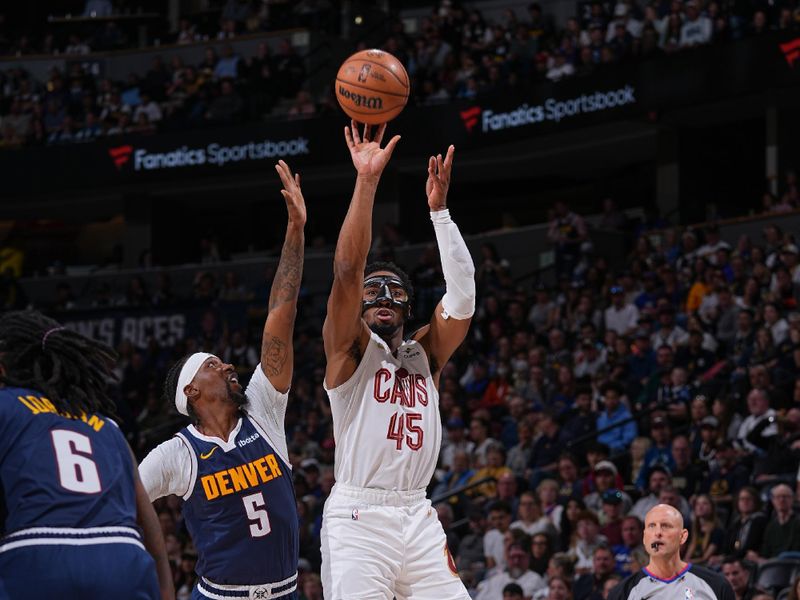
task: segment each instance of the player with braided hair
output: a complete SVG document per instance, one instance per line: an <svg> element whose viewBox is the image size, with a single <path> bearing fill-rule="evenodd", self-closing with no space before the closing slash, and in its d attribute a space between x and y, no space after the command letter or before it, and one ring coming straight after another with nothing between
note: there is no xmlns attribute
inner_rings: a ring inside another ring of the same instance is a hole
<svg viewBox="0 0 800 600"><path fill-rule="evenodd" d="M0 492L0 532L0 597L14 599L75 598L174 599L170 570L159 522L139 479L133 454L113 418L115 411L107 390L116 356L112 349L65 327L36 311L16 311L0 316Z"/></svg>
<svg viewBox="0 0 800 600"><path fill-rule="evenodd" d="M140 473L151 500L173 493L184 498L183 517L198 553L197 573L200 577L192 593L192 600L263 598L290 600L296 597L299 548L298 516L283 424L293 369L292 338L302 271L306 210L299 179L282 160L276 167L282 181L289 219L283 249L269 298L269 311L262 335L261 361L244 390L232 365L211 354L199 352L182 359L169 371L165 383L165 397L193 423L153 450L140 465Z"/></svg>

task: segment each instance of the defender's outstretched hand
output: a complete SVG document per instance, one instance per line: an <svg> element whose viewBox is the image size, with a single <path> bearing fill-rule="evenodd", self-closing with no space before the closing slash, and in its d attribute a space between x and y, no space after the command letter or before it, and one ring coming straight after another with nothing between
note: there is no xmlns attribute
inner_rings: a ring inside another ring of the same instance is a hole
<svg viewBox="0 0 800 600"><path fill-rule="evenodd" d="M288 217L290 222L303 226L306 221L306 208L300 185L300 175L295 173L293 177L290 167L283 160L279 160L275 167L281 179L284 188L281 192L287 204Z"/></svg>
<svg viewBox="0 0 800 600"><path fill-rule="evenodd" d="M436 157L430 156L428 166L428 178L426 182L426 191L429 207L431 211L438 211L443 210L447 207L446 202L449 186L453 161L454 151L454 146L450 145L444 158L439 153Z"/></svg>
<svg viewBox="0 0 800 600"><path fill-rule="evenodd" d="M380 125L371 140L370 126L364 124L363 135L359 133L358 128L359 124L355 121L351 121L351 126L344 129L345 137L353 162L359 176L379 177L390 159L396 145L402 136L396 135L387 143L386 147L382 149L380 145L386 130L386 123Z"/></svg>

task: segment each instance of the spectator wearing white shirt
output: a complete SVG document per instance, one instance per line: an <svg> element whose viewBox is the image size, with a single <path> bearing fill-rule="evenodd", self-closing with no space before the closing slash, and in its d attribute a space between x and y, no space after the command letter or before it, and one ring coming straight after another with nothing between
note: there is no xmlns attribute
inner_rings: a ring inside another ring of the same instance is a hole
<svg viewBox="0 0 800 600"><path fill-rule="evenodd" d="M563 78L573 75L575 71L574 66L568 62L565 54L562 49L555 52L553 63L548 70L546 76L550 81L558 81Z"/></svg>
<svg viewBox="0 0 800 600"><path fill-rule="evenodd" d="M148 92L143 91L140 95L141 101L134 111L133 118L133 122L139 122L140 116L142 114L146 115L149 123L156 123L162 119L162 110L158 103L153 100Z"/></svg>
<svg viewBox="0 0 800 600"><path fill-rule="evenodd" d="M575 378L579 379L587 376L592 378L603 369L605 368L607 361L607 355L605 347L600 347L590 338L585 338L581 344L581 350L576 354L575 365L573 370Z"/></svg>
<svg viewBox="0 0 800 600"><path fill-rule="evenodd" d="M530 558L528 551L522 544L514 542L509 545L507 553L507 566L500 571L490 576L478 585L476 600L497 600L503 598L503 589L510 583L516 583L521 587L526 598L530 598L539 590L546 588L545 580L529 568Z"/></svg>
<svg viewBox="0 0 800 600"><path fill-rule="evenodd" d="M520 497L518 512L518 519L510 524L509 529L518 529L530 536L540 533L548 534L547 535L555 538L557 531L550 519L542 514L540 506L535 494L529 491L523 493Z"/></svg>
<svg viewBox="0 0 800 600"><path fill-rule="evenodd" d="M637 38L641 37L643 26L642 22L632 17L628 6L624 2L620 2L615 5L614 12L615 19L609 22L606 31L606 42L611 42L616 34L616 26L621 23L625 29L633 38Z"/></svg>
<svg viewBox="0 0 800 600"><path fill-rule="evenodd" d="M604 315L606 329L614 331L619 335L626 336L631 334L637 327L639 315L639 311L633 303L626 303L624 291L621 286L617 285L610 288L612 304L605 311Z"/></svg>
<svg viewBox="0 0 800 600"><path fill-rule="evenodd" d="M505 544L505 534L509 529L512 517L511 508L506 502L496 501L490 505L488 512L488 520L490 529L485 533L483 541L484 547L484 554L487 568L491 569L496 567L498 571L505 569L506 565Z"/></svg>
<svg viewBox="0 0 800 600"><path fill-rule="evenodd" d="M705 234L706 242L696 251L696 256L704 258L713 265L717 265L719 263L717 254L720 249L731 250L731 245L720 238L719 227L715 224L710 224L705 230Z"/></svg>
<svg viewBox="0 0 800 600"><path fill-rule="evenodd" d="M686 47L710 43L713 29L711 20L705 16L700 14L695 0L689 0L685 6L686 18L681 26L679 46Z"/></svg>
<svg viewBox="0 0 800 600"><path fill-rule="evenodd" d="M452 469L455 455L460 452L464 453L468 456L472 454L475 446L473 442L467 439L465 433L465 422L459 417L453 417L448 420L446 425L447 431L447 441L443 445L440 455L440 460L442 467L448 470Z"/></svg>
<svg viewBox="0 0 800 600"><path fill-rule="evenodd" d="M789 325L787 321L781 317L780 313L776 304L770 302L765 304L763 309L764 325L770 330L775 346L780 346L787 338L789 334Z"/></svg>
<svg viewBox="0 0 800 600"><path fill-rule="evenodd" d="M685 330L674 324L674 309L670 307L662 307L659 311L658 315L659 321L659 328L651 337L651 342L653 350L658 350L661 346L668 345L674 350L688 342L689 336Z"/></svg>

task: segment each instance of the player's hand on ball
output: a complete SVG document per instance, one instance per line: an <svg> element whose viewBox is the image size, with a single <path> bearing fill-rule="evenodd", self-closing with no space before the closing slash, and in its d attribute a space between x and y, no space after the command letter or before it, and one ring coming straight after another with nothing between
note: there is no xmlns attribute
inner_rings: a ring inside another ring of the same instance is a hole
<svg viewBox="0 0 800 600"><path fill-rule="evenodd" d="M441 154L429 157L428 170L428 177L426 183L426 191L429 207L431 211L436 211L443 210L447 207L446 202L450 181L454 152L454 145L449 145L446 155L443 159Z"/></svg>
<svg viewBox="0 0 800 600"><path fill-rule="evenodd" d="M396 134L387 144L385 148L380 147L386 128L386 123L379 126L372 140L370 140L370 126L364 124L363 135L358 130L359 124L353 120L350 127L345 127L345 138L355 167L359 176L372 177L379 177L390 159L395 147L401 138Z"/></svg>
<svg viewBox="0 0 800 600"><path fill-rule="evenodd" d="M279 160L275 167L279 175L284 188L281 193L286 201L289 221L302 226L306 223L306 208L304 199L300 185L300 174L293 175L290 168L283 160Z"/></svg>

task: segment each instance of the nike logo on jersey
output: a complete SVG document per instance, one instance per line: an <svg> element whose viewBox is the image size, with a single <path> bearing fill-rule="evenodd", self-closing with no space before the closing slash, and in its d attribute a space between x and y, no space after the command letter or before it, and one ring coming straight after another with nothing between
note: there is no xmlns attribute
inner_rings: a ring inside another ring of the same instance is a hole
<svg viewBox="0 0 800 600"><path fill-rule="evenodd" d="M206 459L210 458L210 457L218 448L218 446L214 446L209 452L200 454L200 458L205 460Z"/></svg>
<svg viewBox="0 0 800 600"><path fill-rule="evenodd" d="M262 483L266 483L283 475L274 453L271 453L258 459L235 467L222 470L202 477L201 482L207 500L213 500L219 497L228 495L257 486Z"/></svg>

